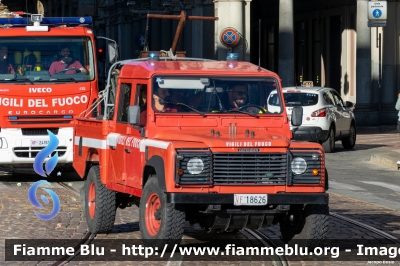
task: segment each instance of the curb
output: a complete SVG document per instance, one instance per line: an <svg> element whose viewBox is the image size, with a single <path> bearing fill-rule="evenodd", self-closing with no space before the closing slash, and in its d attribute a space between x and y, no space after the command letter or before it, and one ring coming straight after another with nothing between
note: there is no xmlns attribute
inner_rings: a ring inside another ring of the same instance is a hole
<svg viewBox="0 0 400 266"><path fill-rule="evenodd" d="M393 169L399 170L400 166L400 153L394 152L389 153L376 155L371 155L370 162L379 164L387 166Z"/></svg>

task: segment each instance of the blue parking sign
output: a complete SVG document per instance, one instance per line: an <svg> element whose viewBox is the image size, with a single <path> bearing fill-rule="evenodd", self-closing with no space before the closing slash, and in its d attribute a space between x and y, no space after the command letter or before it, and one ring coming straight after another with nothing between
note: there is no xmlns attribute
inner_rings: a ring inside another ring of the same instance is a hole
<svg viewBox="0 0 400 266"><path fill-rule="evenodd" d="M136 35L135 38L135 43L138 47L142 48L145 44L146 40L145 38L145 34L141 33L140 33Z"/></svg>

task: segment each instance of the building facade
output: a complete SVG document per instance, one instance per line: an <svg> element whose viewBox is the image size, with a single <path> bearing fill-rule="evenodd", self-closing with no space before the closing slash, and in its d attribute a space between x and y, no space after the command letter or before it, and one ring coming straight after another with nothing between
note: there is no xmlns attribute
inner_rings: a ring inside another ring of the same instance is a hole
<svg viewBox="0 0 400 266"><path fill-rule="evenodd" d="M394 108L400 89L400 0L387 0L387 27L368 28L368 0L188 0L140 0L134 1L116 0L37 0L30 1L30 8L43 6L45 16L93 16L96 34L116 40L120 47L121 59L136 58L143 47L146 35L150 50L170 50L178 22L177 20L146 19L147 13L178 15L183 9L190 16L217 16L219 21L187 21L177 47L177 51L186 51L186 56L224 60L228 51L238 52L241 60L250 61L278 73L284 86L300 85L304 80L312 80L315 85L331 87L337 90L345 100L355 102L356 124L373 126L383 124L395 124L397 120L397 112ZM221 41L222 35L230 27L240 39L235 46L228 46ZM18 2L23 8L26 1L12 1L13 6L8 8L14 11ZM2 0L3 4L7 5L7 1ZM106 43L99 42L100 47Z"/></svg>

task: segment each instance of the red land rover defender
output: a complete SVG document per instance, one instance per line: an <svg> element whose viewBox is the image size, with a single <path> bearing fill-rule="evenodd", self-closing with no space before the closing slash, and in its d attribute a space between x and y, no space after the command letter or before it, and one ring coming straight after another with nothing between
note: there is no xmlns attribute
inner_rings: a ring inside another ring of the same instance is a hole
<svg viewBox="0 0 400 266"><path fill-rule="evenodd" d="M207 230L229 232L249 228L256 229L280 223L283 240L308 239L314 243L323 240L327 235L329 211L324 151L318 143L293 141L282 95L280 79L276 74L248 62L203 60L177 57L154 57L149 53L149 58L116 62L110 69L107 87L104 96L104 115L97 118L76 118L74 129L74 167L85 182L83 189L83 205L90 231L94 233L111 231L114 223L116 208L138 205L140 214L140 231L144 239L165 240L175 243L183 236L185 222L198 223ZM267 109L267 100L270 93L276 90L279 96L279 106L272 111ZM301 124L302 109L294 108L291 120L295 126Z"/></svg>

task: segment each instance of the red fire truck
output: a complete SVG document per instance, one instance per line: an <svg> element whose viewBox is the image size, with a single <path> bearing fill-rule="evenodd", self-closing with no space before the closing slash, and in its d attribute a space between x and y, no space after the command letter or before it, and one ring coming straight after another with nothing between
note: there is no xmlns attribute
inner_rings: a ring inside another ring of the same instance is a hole
<svg viewBox="0 0 400 266"><path fill-rule="evenodd" d="M239 62L236 55L230 55L228 62L180 57L164 57L148 52L149 57L115 63L110 70L106 92L104 114L96 118L76 118L74 128L74 167L85 182L82 192L83 207L90 231L94 233L111 231L114 223L116 208L138 205L140 215L140 231L144 239L163 240L176 243L182 237L185 221L198 224L210 231L230 232L246 228L268 227L279 222L283 238L287 241L297 238L310 240L314 244L325 238L328 228L328 196L326 192L327 178L324 152L319 144L292 140L292 134L283 99L280 78L274 73L247 62ZM296 126L301 124L302 108L293 108L292 123ZM274 110L268 111L268 95L274 91L279 95L279 100L274 103Z"/></svg>
<svg viewBox="0 0 400 266"><path fill-rule="evenodd" d="M75 117L74 122L74 155L73 166L85 182L81 192L82 205L90 232L95 233L107 232L112 229L115 219L116 209L136 205L139 209L139 225L143 239L154 240L153 245L179 242L183 234L185 221L198 224L209 231L232 232L246 228L257 229L279 223L283 239L288 242L297 239L308 240L306 244L310 246L319 245L327 235L329 219L328 194L328 180L323 149L320 144L293 140L293 133L290 129L291 122L294 130L302 123L302 107L294 107L289 121L286 111L280 79L277 74L247 62L239 62L237 54L228 54L227 61L215 61L206 59L186 58L184 52L175 52L184 21L188 19L215 20L211 18L186 16L183 10L179 16L149 14L148 18L167 18L180 20L172 47L168 52L149 52L146 47L138 59L115 62L110 68L106 88L100 99L105 104L99 117ZM279 96L273 103L268 100L272 91Z"/></svg>
<svg viewBox="0 0 400 266"><path fill-rule="evenodd" d="M88 108L98 96L95 41L94 32L88 27L92 22L91 17L46 18L36 14L26 17L21 12L9 13L7 18L0 18L0 112L1 116L0 125L0 169L9 172L32 169L33 160L39 151L49 143L48 129L59 138L59 145L57 149L59 158L58 167L71 166L73 157L72 153L73 117L82 114L88 117L92 112Z"/></svg>

